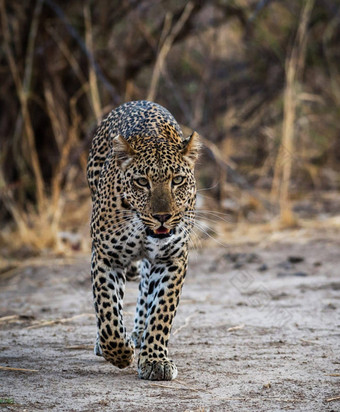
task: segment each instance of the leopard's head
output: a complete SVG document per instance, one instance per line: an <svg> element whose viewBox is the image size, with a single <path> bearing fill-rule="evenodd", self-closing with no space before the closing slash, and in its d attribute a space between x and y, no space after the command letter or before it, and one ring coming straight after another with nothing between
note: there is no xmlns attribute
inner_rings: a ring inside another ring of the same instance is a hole
<svg viewBox="0 0 340 412"><path fill-rule="evenodd" d="M177 141L164 138L145 138L141 139L143 143L138 145L138 138L130 144L121 136L116 136L113 140L113 146L118 165L122 169L123 191L125 200L132 209L136 211L139 217L144 224L147 232L150 236L162 238L170 236L181 222L187 225L193 218L193 211L196 199L196 184L194 176L194 168L200 146L198 135L195 131L190 137L183 141Z"/></svg>

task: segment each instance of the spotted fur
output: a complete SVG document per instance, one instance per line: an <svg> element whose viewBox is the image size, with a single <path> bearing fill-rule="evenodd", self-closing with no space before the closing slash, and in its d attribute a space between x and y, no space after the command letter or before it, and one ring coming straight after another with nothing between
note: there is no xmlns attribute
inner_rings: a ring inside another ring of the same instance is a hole
<svg viewBox="0 0 340 412"><path fill-rule="evenodd" d="M196 186L193 171L199 148L198 135L194 132L189 138L184 139L180 127L170 113L158 104L146 101L127 102L112 112L102 121L95 134L89 156L87 173L93 204L91 227L92 245L92 281L98 333L94 352L121 369L127 367L133 360L135 348L140 348L137 371L142 379L159 380L171 380L177 376L177 367L168 357L168 341L187 269L188 243L193 222L196 193ZM139 276L140 280L134 327L131 337L127 334L123 319L123 301L125 281Z"/></svg>

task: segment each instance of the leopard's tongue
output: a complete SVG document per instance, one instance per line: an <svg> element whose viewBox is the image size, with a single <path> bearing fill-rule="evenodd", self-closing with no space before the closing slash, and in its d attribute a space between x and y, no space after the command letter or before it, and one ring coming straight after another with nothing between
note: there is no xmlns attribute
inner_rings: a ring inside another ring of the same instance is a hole
<svg viewBox="0 0 340 412"><path fill-rule="evenodd" d="M153 232L156 234L168 234L170 231L171 230L162 226L160 227Z"/></svg>

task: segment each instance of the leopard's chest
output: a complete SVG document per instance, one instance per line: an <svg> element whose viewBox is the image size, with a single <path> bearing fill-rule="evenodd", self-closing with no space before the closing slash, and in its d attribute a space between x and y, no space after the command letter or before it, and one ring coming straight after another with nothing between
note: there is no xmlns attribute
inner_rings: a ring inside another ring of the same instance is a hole
<svg viewBox="0 0 340 412"><path fill-rule="evenodd" d="M131 262L145 258L150 262L161 260L165 261L180 257L187 253L187 245L184 239L179 235L174 235L168 238L162 239L157 239L147 236L144 230L138 231L136 233L136 226L126 227L126 229L111 237L107 237L107 241L103 243L103 246L107 255L112 259L112 263L118 267L127 267Z"/></svg>
<svg viewBox="0 0 340 412"><path fill-rule="evenodd" d="M157 239L150 237L146 237L144 240L143 249L145 257L150 261L159 260L170 260L174 258L178 258L182 256L187 253L187 244L186 240L178 230L176 230L174 235L164 239Z"/></svg>

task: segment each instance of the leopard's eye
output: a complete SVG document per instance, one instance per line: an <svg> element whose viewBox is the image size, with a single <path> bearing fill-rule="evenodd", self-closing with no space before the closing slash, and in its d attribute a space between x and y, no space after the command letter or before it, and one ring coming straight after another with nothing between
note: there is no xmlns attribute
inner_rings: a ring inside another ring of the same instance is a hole
<svg viewBox="0 0 340 412"><path fill-rule="evenodd" d="M183 183L185 178L184 176L175 176L172 181L173 185L179 185Z"/></svg>
<svg viewBox="0 0 340 412"><path fill-rule="evenodd" d="M147 187L149 186L149 182L147 178L141 177L136 179L135 178L135 183L139 186L143 187Z"/></svg>

